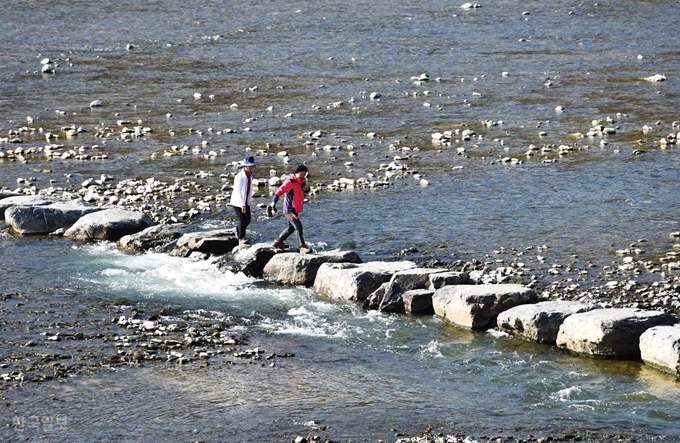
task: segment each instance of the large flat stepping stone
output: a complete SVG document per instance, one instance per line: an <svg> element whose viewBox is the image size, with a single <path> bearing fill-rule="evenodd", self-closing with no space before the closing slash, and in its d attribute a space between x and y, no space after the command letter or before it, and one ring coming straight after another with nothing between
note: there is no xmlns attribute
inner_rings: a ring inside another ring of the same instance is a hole
<svg viewBox="0 0 680 443"><path fill-rule="evenodd" d="M396 285L404 291L414 289L423 289L430 288L432 284L432 279L439 275L449 276L451 278L452 273L444 268L421 268L419 267L396 272L391 279L390 282ZM437 281L440 282L447 277Z"/></svg>
<svg viewBox="0 0 680 443"><path fill-rule="evenodd" d="M5 220L5 213L8 208L15 206L41 206L66 201L66 200L39 195L22 195L18 196L11 196L0 199L0 220Z"/></svg>
<svg viewBox="0 0 680 443"><path fill-rule="evenodd" d="M403 295L406 292L411 290L428 289L432 286L432 277L439 274L449 274L448 269L439 268L414 268L396 272L388 282L384 283L373 292L364 300L363 307L368 310L378 310L382 312L397 313L401 313L408 312L405 303ZM428 293L433 294L435 290L430 290ZM429 303L430 311L431 309L431 299ZM417 300L422 301L421 296Z"/></svg>
<svg viewBox="0 0 680 443"><path fill-rule="evenodd" d="M275 254L264 267L263 274L264 279L270 281L282 284L303 285L309 287L313 285L319 268L323 263L362 263L361 257L354 251L345 251L335 250L316 254L303 254L291 252Z"/></svg>
<svg viewBox="0 0 680 443"><path fill-rule="evenodd" d="M257 243L253 245L240 245L235 247L231 252L220 257L216 263L219 269L223 271L230 271L234 273L241 272L248 276L262 279L265 266L272 258L279 253L279 249L274 248L269 241L268 243Z"/></svg>
<svg viewBox="0 0 680 443"><path fill-rule="evenodd" d="M82 240L103 240L116 241L124 236L140 232L154 224L150 217L146 213L114 208L91 213L85 215L64 232L64 237Z"/></svg>
<svg viewBox="0 0 680 443"><path fill-rule="evenodd" d="M232 229L219 229L215 230L199 231L183 234L177 241L177 248L174 252L174 255L185 257L190 256L193 252L198 252L213 255L223 255L232 251L239 243Z"/></svg>
<svg viewBox="0 0 680 443"><path fill-rule="evenodd" d="M598 309L583 313L575 314L566 318L560 328L556 341L557 346L579 354L594 357L640 360L640 336L648 329L655 326L671 325L675 322L672 315L657 311L648 311L630 308L620 309Z"/></svg>
<svg viewBox="0 0 680 443"><path fill-rule="evenodd" d="M434 292L433 290L425 289L414 289L405 292L402 296L404 307L404 311L407 313L417 315L433 315L434 313L432 299Z"/></svg>
<svg viewBox="0 0 680 443"><path fill-rule="evenodd" d="M680 378L680 325L672 326L658 326L647 329L640 337L639 345L641 354L641 358L643 362L661 371L673 374L676 378Z"/></svg>
<svg viewBox="0 0 680 443"><path fill-rule="evenodd" d="M180 223L172 224L155 225L145 229L141 232L124 236L118 240L117 246L126 250L141 252L151 251L168 253L176 248L177 240L185 234L188 228L186 224Z"/></svg>
<svg viewBox="0 0 680 443"><path fill-rule="evenodd" d="M433 298L433 306L435 314L459 326L476 330L484 330L495 325L496 319L499 313L518 305L538 302L537 294L532 289L516 284L487 284L485 285L465 285L445 286L435 291Z"/></svg>
<svg viewBox="0 0 680 443"><path fill-rule="evenodd" d="M408 261L391 262L377 261L359 264L347 263L325 263L320 266L312 288L318 293L335 299L352 300L362 302L373 292L384 283L389 281L395 273L416 267L415 263Z"/></svg>
<svg viewBox="0 0 680 443"><path fill-rule="evenodd" d="M499 329L521 338L540 343L554 345L561 325L566 318L571 315L598 309L599 305L567 301L547 301L534 304L516 306L500 313L497 319L497 325Z"/></svg>
<svg viewBox="0 0 680 443"><path fill-rule="evenodd" d="M48 234L61 229L67 229L73 225L76 221L86 214L102 210L102 208L91 205L80 199L58 202L46 205L34 206L30 206L18 205L7 208L5 212L5 220L7 225L12 231L21 235L33 235Z"/></svg>
<svg viewBox="0 0 680 443"><path fill-rule="evenodd" d="M4 199L10 197L18 196L21 195L12 191L4 190L0 190L0 199Z"/></svg>
<svg viewBox="0 0 680 443"><path fill-rule="evenodd" d="M440 288L444 286L457 285L470 284L472 283L470 279L469 274L465 272L449 271L439 272L430 274L429 279L430 280L429 287L430 289L435 290Z"/></svg>

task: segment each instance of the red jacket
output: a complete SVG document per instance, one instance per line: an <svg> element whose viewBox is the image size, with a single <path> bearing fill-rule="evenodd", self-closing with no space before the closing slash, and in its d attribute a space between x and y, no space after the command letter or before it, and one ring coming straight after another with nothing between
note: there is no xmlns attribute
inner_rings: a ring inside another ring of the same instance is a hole
<svg viewBox="0 0 680 443"><path fill-rule="evenodd" d="M306 186L306 178L299 179L292 173L277 190L273 199L273 203L276 203L281 196L285 195L283 206L283 213L295 213L299 214L303 212L304 204L304 192L303 190Z"/></svg>

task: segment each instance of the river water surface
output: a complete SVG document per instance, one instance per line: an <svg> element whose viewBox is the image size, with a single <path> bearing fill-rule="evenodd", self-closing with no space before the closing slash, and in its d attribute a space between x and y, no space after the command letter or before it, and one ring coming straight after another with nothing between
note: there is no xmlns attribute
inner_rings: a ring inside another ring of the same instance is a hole
<svg viewBox="0 0 680 443"><path fill-rule="evenodd" d="M632 244L643 245L643 259L655 260L672 250L680 218L680 157L674 145L661 145L658 140L678 131L680 36L667 30L680 5L671 1L540 2L496 1L467 10L452 2L375 1L185 2L174 0L138 2L4 0L1 4L0 129L3 137L16 130L24 143L0 142L0 152L43 148L47 131L61 136L55 143L107 158L86 161L25 155L26 161L0 158L0 188L72 188L93 177L172 180L197 176L205 191L219 190L231 163L256 154L256 177L267 178L271 169L283 174L302 161L310 165L310 182L329 183L338 178L372 178L382 174L379 164L406 163L412 172L386 187L311 195L303 218L308 239L315 249L355 249L365 259L398 259L404 249L435 259L534 261L605 266L620 262L614 253ZM645 441L680 441L680 391L674 378L635 362L599 361L570 356L555 349L457 329L435 318L395 316L363 311L357 305L323 299L305 288L278 288L241 275L222 274L212 264L158 254L127 254L108 244L82 244L56 238L22 239L0 231L1 292L29 294L34 301L68 300L75 314L88 305L119 300L205 312L232 319L252 336L252 345L295 353L272 368L151 365L19 388L24 399L4 411L3 422L31 416L60 417L68 424L57 430L4 428L0 434L9 441L286 441L324 425L333 438L356 441L394 440L396 431L414 434L430 426L478 435L548 434L571 428L630 435ZM282 228L282 219L259 219L250 226L252 238L269 242ZM127 126L148 126L154 132L132 139L95 137L96 131ZM199 219L205 227L231 226L231 209L216 204ZM454 135L450 145L432 144L432 133L474 129L471 141ZM579 137L598 123L616 130L607 136ZM196 154L165 156L174 146L195 148ZM44 57L56 64L55 73L41 74ZM73 126L84 130L72 138L61 129ZM643 80L658 73L667 76L663 83ZM510 257L494 251L527 251ZM558 156L560 144L572 149Z"/></svg>

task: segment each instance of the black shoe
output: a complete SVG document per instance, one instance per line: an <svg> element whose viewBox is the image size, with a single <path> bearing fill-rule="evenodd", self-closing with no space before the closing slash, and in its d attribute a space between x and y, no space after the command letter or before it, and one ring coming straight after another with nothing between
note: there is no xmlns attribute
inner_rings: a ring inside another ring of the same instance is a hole
<svg viewBox="0 0 680 443"><path fill-rule="evenodd" d="M288 247L289 246L282 241L277 239L273 243L273 247L280 249L287 249Z"/></svg>

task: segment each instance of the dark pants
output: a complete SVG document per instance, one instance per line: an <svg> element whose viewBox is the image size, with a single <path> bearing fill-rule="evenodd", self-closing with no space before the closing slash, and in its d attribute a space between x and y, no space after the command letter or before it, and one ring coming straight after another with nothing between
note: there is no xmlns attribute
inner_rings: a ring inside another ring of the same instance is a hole
<svg viewBox="0 0 680 443"><path fill-rule="evenodd" d="M287 228L279 235L278 239L281 241L285 241L293 232L297 232L297 238L299 247L306 247L303 234L303 228L301 222L298 218L294 218L289 212L288 214L284 214L288 222Z"/></svg>
<svg viewBox="0 0 680 443"><path fill-rule="evenodd" d="M233 207L238 219L238 224L236 228L237 230L237 237L242 240L245 236L247 226L251 223L251 216L250 207L246 206L247 210L246 213L242 213L242 208L233 206Z"/></svg>

